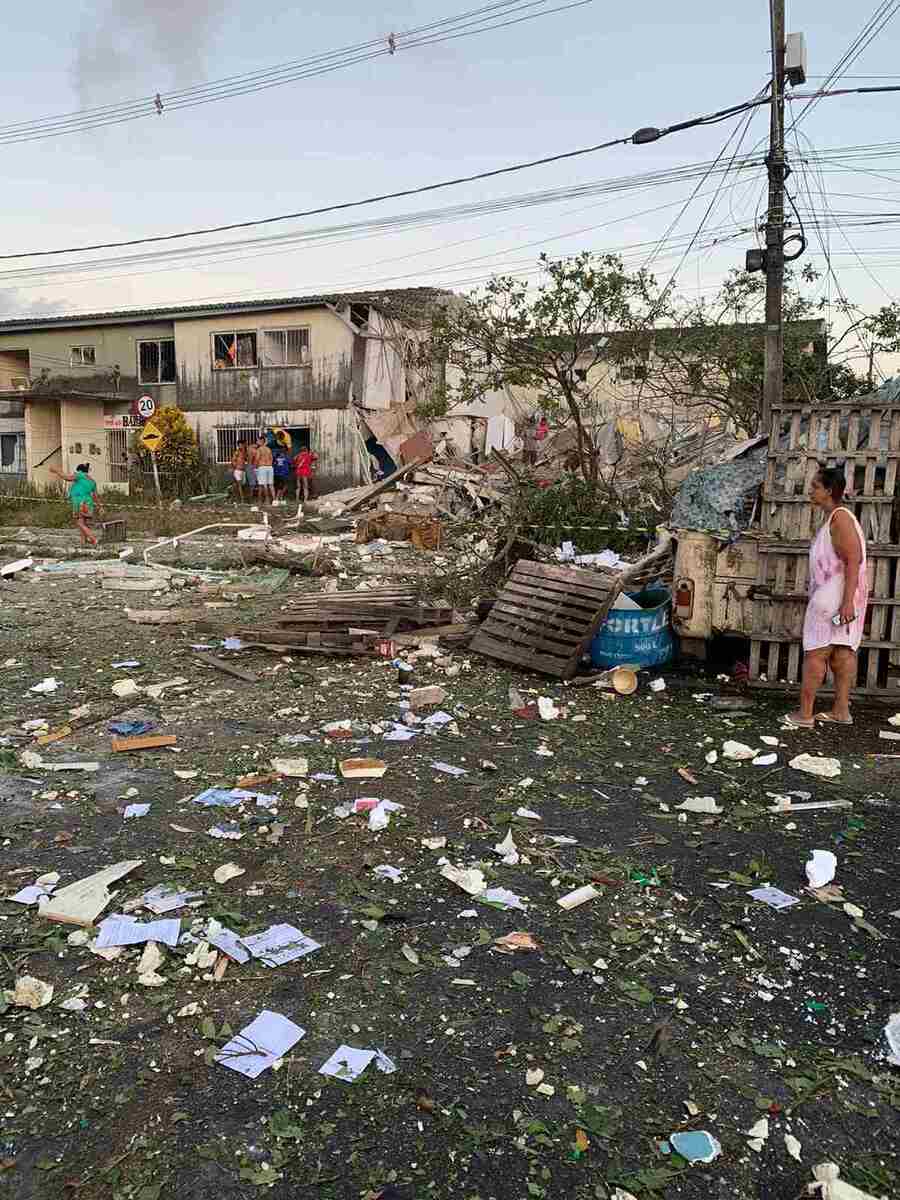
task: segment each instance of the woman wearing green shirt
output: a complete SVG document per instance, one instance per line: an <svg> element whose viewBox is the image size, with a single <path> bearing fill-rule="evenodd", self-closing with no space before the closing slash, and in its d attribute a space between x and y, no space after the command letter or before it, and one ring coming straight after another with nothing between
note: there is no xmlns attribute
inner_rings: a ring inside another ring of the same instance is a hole
<svg viewBox="0 0 900 1200"><path fill-rule="evenodd" d="M100 509L96 483L90 476L90 463L84 463L76 466L74 474L66 474L54 467L49 467L49 471L61 479L70 483L69 498L76 524L80 532L83 546L89 544L96 547L98 540L91 531L88 523Z"/></svg>

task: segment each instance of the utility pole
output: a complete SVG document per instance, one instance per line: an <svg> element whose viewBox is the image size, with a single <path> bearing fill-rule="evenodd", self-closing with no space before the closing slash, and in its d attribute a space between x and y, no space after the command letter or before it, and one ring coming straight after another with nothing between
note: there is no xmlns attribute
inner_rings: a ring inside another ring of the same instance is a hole
<svg viewBox="0 0 900 1200"><path fill-rule="evenodd" d="M784 185L786 170L784 147L785 31L785 0L770 0L772 73L770 115L770 141L767 159L768 181L768 202L765 261L766 281L765 314L765 357L763 399L759 432L768 434L771 427L773 408L780 406L783 395L784 340L783 335L784 229Z"/></svg>

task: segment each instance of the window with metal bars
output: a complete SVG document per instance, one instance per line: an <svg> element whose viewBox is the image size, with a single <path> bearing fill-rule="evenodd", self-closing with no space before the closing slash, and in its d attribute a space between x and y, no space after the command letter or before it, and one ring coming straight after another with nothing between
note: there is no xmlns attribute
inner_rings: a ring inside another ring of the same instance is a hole
<svg viewBox="0 0 900 1200"><path fill-rule="evenodd" d="M234 453L241 439L246 443L248 448L257 441L261 431L256 428L252 428L228 426L216 428L216 464L230 465Z"/></svg>
<svg viewBox="0 0 900 1200"><path fill-rule="evenodd" d="M138 379L141 384L176 383L175 339L154 339L138 341Z"/></svg>
<svg viewBox="0 0 900 1200"><path fill-rule="evenodd" d="M110 483L127 483L129 478L128 445L128 429L119 429L107 430L107 457Z"/></svg>
<svg viewBox="0 0 900 1200"><path fill-rule="evenodd" d="M257 348L257 331L236 331L213 334L212 362L214 370L249 368L258 367Z"/></svg>
<svg viewBox="0 0 900 1200"><path fill-rule="evenodd" d="M25 433L5 433L0 435L0 472L7 474L19 474L25 472Z"/></svg>
<svg viewBox="0 0 900 1200"><path fill-rule="evenodd" d="M309 359L310 330L305 327L271 330L263 330L262 335L263 342L261 365L265 367L285 367L306 365Z"/></svg>

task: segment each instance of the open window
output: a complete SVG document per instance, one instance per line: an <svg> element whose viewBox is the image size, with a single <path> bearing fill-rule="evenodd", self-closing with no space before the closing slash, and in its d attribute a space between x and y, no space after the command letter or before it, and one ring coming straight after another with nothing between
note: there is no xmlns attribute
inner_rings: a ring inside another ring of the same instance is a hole
<svg viewBox="0 0 900 1200"><path fill-rule="evenodd" d="M261 365L265 367L289 367L306 365L309 361L310 329L305 327L265 330L262 334L262 344Z"/></svg>
<svg viewBox="0 0 900 1200"><path fill-rule="evenodd" d="M231 332L213 334L213 369L217 370L230 369L253 368L258 366L257 331L235 331Z"/></svg>
<svg viewBox="0 0 900 1200"><path fill-rule="evenodd" d="M138 381L143 384L167 384L176 382L176 368L175 343L173 339L143 340L138 342Z"/></svg>

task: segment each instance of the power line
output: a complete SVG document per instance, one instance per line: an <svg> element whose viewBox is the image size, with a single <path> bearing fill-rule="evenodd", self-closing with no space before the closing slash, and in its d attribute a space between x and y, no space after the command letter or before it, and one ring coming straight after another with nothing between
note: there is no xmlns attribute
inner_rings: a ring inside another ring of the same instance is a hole
<svg viewBox="0 0 900 1200"><path fill-rule="evenodd" d="M900 8L899 0L882 0L878 7L829 73L820 92L813 95L801 111L793 120L792 129L814 108L821 98L821 93L845 74L853 64L893 17Z"/></svg>
<svg viewBox="0 0 900 1200"><path fill-rule="evenodd" d="M593 0L578 0L548 8L549 0L501 0L403 32L270 67L163 94L0 127L0 145L26 142L69 133L84 132L141 118L156 117L164 113L243 95L329 73L380 57L391 56L402 49L413 49L482 33L585 5Z"/></svg>
<svg viewBox="0 0 900 1200"><path fill-rule="evenodd" d="M79 253L175 240L259 226L347 209L420 194L575 158L625 144L643 144L686 129L717 123L768 101L754 99L660 129L645 129L592 146L473 174L357 200L341 202L287 214L161 235L155 235L121 241L46 250L22 251L0 255L0 262L16 258L54 256L66 253Z"/></svg>

